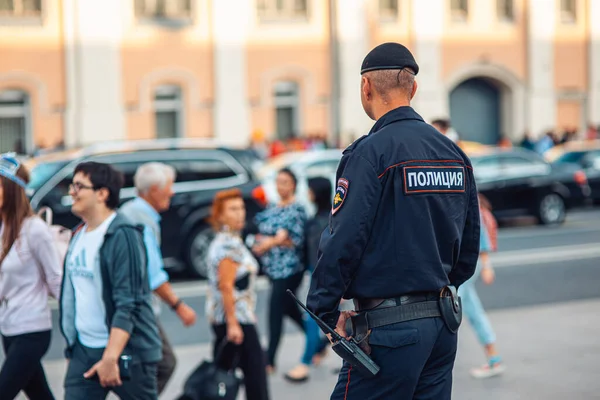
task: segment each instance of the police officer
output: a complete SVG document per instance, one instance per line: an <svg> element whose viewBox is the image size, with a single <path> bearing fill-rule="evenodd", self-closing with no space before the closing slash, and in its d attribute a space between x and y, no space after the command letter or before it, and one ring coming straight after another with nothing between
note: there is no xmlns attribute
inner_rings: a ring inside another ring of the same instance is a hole
<svg viewBox="0 0 600 400"><path fill-rule="evenodd" d="M452 372L457 346L457 325L441 314L441 298L452 298L447 304L454 305L453 315L460 321L459 304L454 290L473 275L479 253L479 215L477 193L470 160L452 141L425 122L409 105L417 89L415 78L419 68L408 48L396 43L385 43L373 49L362 62L361 99L366 114L376 122L369 133L356 141L345 150L337 171L337 182L329 224L321 236L319 256L308 296L308 308L344 337L346 322L352 320L353 336L381 369L375 377L366 377L345 361L331 399L429 399L442 400L451 398ZM354 300L356 312L340 312L338 307L342 298Z"/></svg>

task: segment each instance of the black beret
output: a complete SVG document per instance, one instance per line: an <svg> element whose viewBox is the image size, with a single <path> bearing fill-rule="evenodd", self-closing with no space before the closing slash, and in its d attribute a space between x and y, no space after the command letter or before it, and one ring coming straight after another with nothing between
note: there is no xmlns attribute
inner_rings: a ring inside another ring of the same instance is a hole
<svg viewBox="0 0 600 400"><path fill-rule="evenodd" d="M380 45L371 50L364 59L361 68L361 74L370 71L379 70L396 69L411 68L417 75L419 68L411 52L404 46L398 43L389 42Z"/></svg>

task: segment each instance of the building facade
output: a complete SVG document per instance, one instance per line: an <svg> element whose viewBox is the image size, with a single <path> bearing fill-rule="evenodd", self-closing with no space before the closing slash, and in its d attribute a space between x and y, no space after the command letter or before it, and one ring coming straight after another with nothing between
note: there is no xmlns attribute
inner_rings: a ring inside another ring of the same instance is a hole
<svg viewBox="0 0 600 400"><path fill-rule="evenodd" d="M0 0L0 152L16 148L29 152L39 147L80 146L99 141L164 137L213 137L228 143L247 143L253 132L262 131L268 138L323 134L342 145L367 132L373 124L362 111L359 94L360 65L368 50L388 40L403 43L413 51L421 69L417 79L419 88L413 104L425 119L449 118L463 139L494 143L503 136L517 142L527 131L535 138L548 129L575 128L583 132L588 123L600 125L600 0L102 0Z"/></svg>

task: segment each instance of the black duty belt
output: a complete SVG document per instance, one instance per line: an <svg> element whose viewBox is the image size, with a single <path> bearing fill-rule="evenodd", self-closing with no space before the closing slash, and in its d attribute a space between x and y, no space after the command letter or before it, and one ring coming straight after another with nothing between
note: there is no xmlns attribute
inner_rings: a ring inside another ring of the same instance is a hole
<svg viewBox="0 0 600 400"><path fill-rule="evenodd" d="M356 331L360 324L367 329L372 329L392 324L404 322L417 319L437 317L441 316L438 301L431 300L420 302L412 303L389 307L381 308L377 308L372 310L360 312L357 316L351 317Z"/></svg>
<svg viewBox="0 0 600 400"><path fill-rule="evenodd" d="M439 293L427 293L413 294L391 299L375 299L354 301L358 314L351 318L353 339L366 354L370 354L370 349L368 338L372 329L385 326L418 319L441 317L448 329L454 333L458 330L462 319L462 308L460 299L454 286L448 286L441 289Z"/></svg>
<svg viewBox="0 0 600 400"><path fill-rule="evenodd" d="M437 301L439 297L439 293L435 292L423 292L419 293L415 293L387 299L378 298L370 299L354 299L354 302L356 311L369 311L373 309L380 308L397 306L414 303L423 302L430 300L434 300Z"/></svg>
<svg viewBox="0 0 600 400"><path fill-rule="evenodd" d="M419 319L428 318L441 317L439 301L439 294L431 293L427 293L422 295L410 295L389 299L356 300L355 303L358 313L356 316L351 317L353 336L358 343L362 343L369 335L371 330L388 325ZM365 340L365 351L369 352L368 344Z"/></svg>

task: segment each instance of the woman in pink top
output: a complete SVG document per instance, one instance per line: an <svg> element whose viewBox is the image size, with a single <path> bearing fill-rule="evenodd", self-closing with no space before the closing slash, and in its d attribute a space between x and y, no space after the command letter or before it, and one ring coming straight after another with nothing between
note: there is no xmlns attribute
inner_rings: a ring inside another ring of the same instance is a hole
<svg viewBox="0 0 600 400"><path fill-rule="evenodd" d="M0 398L5 399L14 399L22 389L31 400L54 399L47 382L40 360L48 350L51 336L51 313L48 303L48 295L59 298L62 275L62 268L49 226L34 214L25 192L25 186L28 179L28 173L12 155L0 155L0 331L6 358L0 372Z"/></svg>

